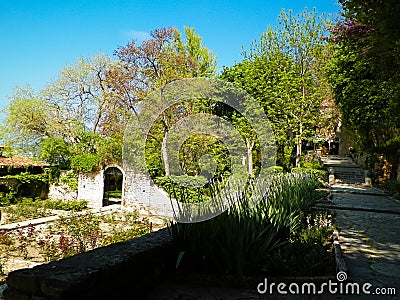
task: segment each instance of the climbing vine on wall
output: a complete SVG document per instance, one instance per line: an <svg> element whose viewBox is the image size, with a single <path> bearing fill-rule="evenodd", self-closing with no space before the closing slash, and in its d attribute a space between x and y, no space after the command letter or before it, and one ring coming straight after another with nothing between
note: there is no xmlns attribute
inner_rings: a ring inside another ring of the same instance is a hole
<svg viewBox="0 0 400 300"><path fill-rule="evenodd" d="M99 168L100 160L100 159L99 155L95 154L81 154L83 155L79 155L72 157L71 162L71 168L76 171L87 172L92 172Z"/></svg>
<svg viewBox="0 0 400 300"><path fill-rule="evenodd" d="M49 183L49 175L45 172L46 173L36 174L32 174L28 172L22 172L22 173L15 175L8 175L3 177L6 179L14 179L18 181L20 183L25 183L29 184L34 183L45 183L45 184Z"/></svg>
<svg viewBox="0 0 400 300"><path fill-rule="evenodd" d="M64 184L68 186L71 190L76 191L78 190L78 175L76 172L72 171L68 171L62 176L60 176L59 181Z"/></svg>
<svg viewBox="0 0 400 300"><path fill-rule="evenodd" d="M48 171L40 174L32 174L28 172L24 172L14 175L7 175L2 178L4 183L8 188L8 192L2 192L0 195L0 205L3 206L16 203L18 199L16 198L29 196L34 197L43 197L44 193L47 189L49 182L50 177Z"/></svg>

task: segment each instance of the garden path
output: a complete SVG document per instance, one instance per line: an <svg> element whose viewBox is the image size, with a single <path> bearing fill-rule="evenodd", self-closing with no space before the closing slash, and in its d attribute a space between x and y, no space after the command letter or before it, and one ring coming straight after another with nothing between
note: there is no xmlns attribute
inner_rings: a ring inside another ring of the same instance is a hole
<svg viewBox="0 0 400 300"><path fill-rule="evenodd" d="M332 206L336 213L336 223L339 233L339 241L347 268L348 279L343 282L357 282L361 284L368 283L372 285L369 289L372 294L355 297L355 299L369 299L373 293L384 292L389 293L388 288L396 288L396 295L392 296L386 295L384 299L400 299L400 201L391 197L380 190L360 183L344 184L339 181L331 185L332 199ZM348 160L335 158L335 166L342 169L341 162L348 165ZM379 291L374 288L386 288Z"/></svg>

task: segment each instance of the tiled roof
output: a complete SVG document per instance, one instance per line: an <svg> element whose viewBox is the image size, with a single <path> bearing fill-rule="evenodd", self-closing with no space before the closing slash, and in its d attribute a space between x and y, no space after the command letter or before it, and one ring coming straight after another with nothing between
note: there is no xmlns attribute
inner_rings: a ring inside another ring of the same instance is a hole
<svg viewBox="0 0 400 300"><path fill-rule="evenodd" d="M0 166L11 166L16 168L20 168L24 167L33 166L43 167L48 166L44 163L40 162L27 158L21 157L0 157Z"/></svg>

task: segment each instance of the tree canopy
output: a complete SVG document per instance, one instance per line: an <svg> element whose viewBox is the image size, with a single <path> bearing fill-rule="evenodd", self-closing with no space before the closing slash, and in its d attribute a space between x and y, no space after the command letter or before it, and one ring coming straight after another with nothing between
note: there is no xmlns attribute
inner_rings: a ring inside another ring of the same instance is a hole
<svg viewBox="0 0 400 300"><path fill-rule="evenodd" d="M151 38L139 44L134 40L123 47L119 47L115 52L116 60L102 53L88 58L79 58L76 63L61 70L57 79L51 82L42 90L36 91L28 87L16 89L6 110L7 115L2 130L6 140L13 149L24 154L32 153L51 163L79 168L79 163L86 160L91 162L90 167L84 166L87 170L95 168L101 163L121 162L122 148L122 141L127 119L135 109L137 104L150 92L166 83L177 79L198 76L213 76L216 71L215 55L203 45L201 37L191 27L184 27L184 38L176 28L162 28L154 30L151 34Z"/></svg>
<svg viewBox="0 0 400 300"><path fill-rule="evenodd" d="M225 68L221 76L227 80L235 82L256 98L264 108L267 115L273 124L278 148L278 163L290 170L292 162L292 148L296 146L295 165L300 167L300 158L303 142L315 134L316 127L321 123L321 103L330 97L329 89L327 88L324 73L321 67L329 51L323 38L329 21L324 15L320 15L314 10L310 12L306 9L294 17L291 11L282 10L278 20L278 25L274 28L268 27L266 31L261 35L260 39L252 44L249 51L244 53L244 60L232 67Z"/></svg>
<svg viewBox="0 0 400 300"><path fill-rule="evenodd" d="M335 100L341 110L346 124L354 133L354 144L360 152L383 155L393 163L397 165L400 146L399 126L400 106L400 22L398 17L400 13L400 6L398 2L393 0L383 1L340 0L344 10L342 21L331 29L331 41L335 48L334 55L329 68L329 79L335 96Z"/></svg>

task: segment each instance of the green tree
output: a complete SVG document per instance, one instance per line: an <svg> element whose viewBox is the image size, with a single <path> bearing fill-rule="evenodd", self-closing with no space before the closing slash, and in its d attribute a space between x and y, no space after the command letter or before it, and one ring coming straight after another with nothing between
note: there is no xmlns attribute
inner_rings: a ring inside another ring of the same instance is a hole
<svg viewBox="0 0 400 300"><path fill-rule="evenodd" d="M295 166L299 167L303 141L315 133L315 128L319 121L321 102L330 96L326 88L320 88L326 84L323 73L320 67L327 51L323 37L329 20L322 15L318 15L315 10L311 11L306 9L296 16L292 16L292 11L282 10L278 20L279 24L274 28L269 27L261 36L259 41L254 42L251 46L249 51L244 53L244 61L231 68L226 68L222 74L222 78L235 82L256 98L264 108L267 115L273 124L276 137L278 153L278 162L286 168L290 167L291 150L294 144L296 148Z"/></svg>
<svg viewBox="0 0 400 300"><path fill-rule="evenodd" d="M40 93L34 90L29 86L25 87L17 87L11 97L8 105L5 109L6 116L3 122L2 133L7 144L12 150L14 152L25 154L32 153L38 154L41 141L44 136L50 136L49 127L51 122L47 117L46 113L48 109L48 104Z"/></svg>
<svg viewBox="0 0 400 300"><path fill-rule="evenodd" d="M274 131L277 147L277 163L282 166L290 170L292 150L294 146L294 140L292 124L290 115L287 111L287 104L293 96L293 92L298 90L293 86L291 66L291 60L278 59L258 57L260 58L248 59L243 61L230 68L225 68L221 77L229 81L234 82L249 93L261 104L265 111ZM250 144L247 152L252 151Z"/></svg>
<svg viewBox="0 0 400 300"><path fill-rule="evenodd" d="M69 146L65 140L61 138L49 138L44 140L43 140L41 148L40 158L44 160L53 165L57 165L64 169L68 169L70 161L71 154L71 150Z"/></svg>
<svg viewBox="0 0 400 300"><path fill-rule="evenodd" d="M115 53L119 59L120 63L118 66L109 72L109 77L116 95L114 99L118 102L118 106L128 108L132 113L137 115L137 107L139 102L152 92L159 88L159 103L163 104L163 86L168 83L179 79L203 76L214 76L216 67L215 56L206 47L202 45L201 37L195 33L193 28L185 27L185 39L183 40L178 30L173 28L163 28L157 29L151 32L151 38L138 45L135 40L131 41L124 47L119 47ZM166 112L174 114L176 111L170 110L162 113L162 117L158 121L162 127L163 134L154 134L150 136L153 141L161 146L162 158L165 174L170 175L168 155L166 148L166 143L169 129L172 125L171 120L174 118Z"/></svg>
<svg viewBox="0 0 400 300"><path fill-rule="evenodd" d="M192 69L192 77L210 77L215 76L216 70L216 58L212 51L202 44L202 40L201 36L196 33L194 27L188 27L184 26L184 33L185 37L183 42L181 34L176 28L174 32L175 34L175 41L176 47L180 53L187 53L188 59L192 61L191 65L195 68Z"/></svg>
<svg viewBox="0 0 400 300"><path fill-rule="evenodd" d="M68 66L61 70L58 78L49 84L43 89L42 93L51 108L47 113L47 117L54 121L51 125L54 135L60 136L74 144L79 141L78 137L81 132L88 131L95 133L100 133L109 109L111 95L106 78L107 71L115 64L109 56L100 53L87 59L81 58L72 66Z"/></svg>
<svg viewBox="0 0 400 300"><path fill-rule="evenodd" d="M383 1L340 0L344 11L343 15L344 19L331 29L331 41L335 48L334 55L330 64L330 80L337 104L341 110L344 120L349 128L354 132L355 145L364 153L383 155L394 164L398 163L400 144L399 124L400 120L400 75L398 71L400 67L400 22L398 17L400 13L400 6L398 2L393 0Z"/></svg>
<svg viewBox="0 0 400 300"><path fill-rule="evenodd" d="M111 58L103 54L98 54L87 59L79 58L75 65L68 66L60 71L59 77L40 91L34 91L30 88L17 88L7 108L3 131L5 132L8 143L25 154L32 152L51 163L60 163L64 167L68 166L70 158L74 155L101 153L102 162L121 159L121 150L111 152L107 154L103 149L112 147L114 150L122 147L122 136L121 132L109 130L108 117L113 109L111 98L114 92L108 88L106 73L115 63Z"/></svg>

